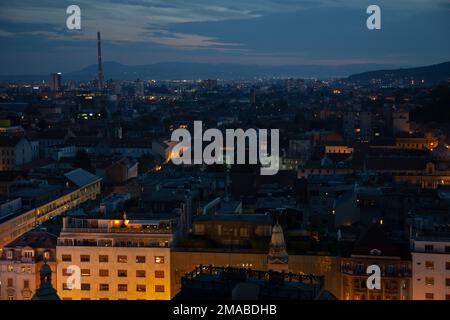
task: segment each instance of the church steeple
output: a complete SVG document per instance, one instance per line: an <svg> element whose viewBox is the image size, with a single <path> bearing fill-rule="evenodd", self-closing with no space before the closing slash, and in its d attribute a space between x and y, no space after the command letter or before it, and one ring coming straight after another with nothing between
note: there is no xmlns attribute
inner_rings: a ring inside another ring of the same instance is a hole
<svg viewBox="0 0 450 320"><path fill-rule="evenodd" d="M275 271L288 271L288 255L286 249L285 241L283 231L277 220L277 223L273 226L270 244L269 246L268 263L268 269Z"/></svg>
<svg viewBox="0 0 450 320"><path fill-rule="evenodd" d="M44 264L41 268L40 271L40 287L37 289L35 294L33 295L32 300L60 300L59 296L57 295L57 291L53 288L52 283L52 271L50 267L47 263L46 260Z"/></svg>

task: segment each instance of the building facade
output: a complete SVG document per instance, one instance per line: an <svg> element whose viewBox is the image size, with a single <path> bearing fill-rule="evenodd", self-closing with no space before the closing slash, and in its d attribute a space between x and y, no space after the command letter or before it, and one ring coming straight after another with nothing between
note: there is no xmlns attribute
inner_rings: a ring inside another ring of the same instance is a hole
<svg viewBox="0 0 450 320"><path fill-rule="evenodd" d="M450 300L450 238L442 238L420 237L412 241L412 274L413 300Z"/></svg>
<svg viewBox="0 0 450 320"><path fill-rule="evenodd" d="M122 219L99 218L64 218L63 227L61 234L58 240L57 252L58 270L57 274L58 282L57 290L60 297L64 300L167 300L171 297L170 274L171 257L170 252L170 246L173 240L173 235L170 221L127 218L125 214ZM72 279L78 275L72 273L72 268L79 269L79 286L71 287Z"/></svg>

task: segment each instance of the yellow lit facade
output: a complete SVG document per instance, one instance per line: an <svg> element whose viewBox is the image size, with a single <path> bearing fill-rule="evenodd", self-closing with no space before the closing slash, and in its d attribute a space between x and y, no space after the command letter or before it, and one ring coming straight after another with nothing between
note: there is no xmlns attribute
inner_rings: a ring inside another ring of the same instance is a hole
<svg viewBox="0 0 450 320"><path fill-rule="evenodd" d="M167 300L171 298L170 268L171 264L170 245L173 240L172 230L168 221L156 220L127 220L125 214L123 219L91 218L64 218L63 228L58 240L57 253L57 291L61 299L70 300ZM80 267L80 286L76 288L71 288L68 282L72 277L70 266Z"/></svg>

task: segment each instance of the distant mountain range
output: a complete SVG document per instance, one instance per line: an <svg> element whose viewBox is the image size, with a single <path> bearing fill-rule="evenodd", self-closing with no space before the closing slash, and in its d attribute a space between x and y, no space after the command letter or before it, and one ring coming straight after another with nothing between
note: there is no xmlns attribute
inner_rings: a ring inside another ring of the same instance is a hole
<svg viewBox="0 0 450 320"><path fill-rule="evenodd" d="M391 82L397 80L413 80L417 83L423 81L426 83L431 83L446 82L450 77L450 62L445 62L443 63L421 67L397 69L386 70L370 71L349 76L347 80L360 83L366 83L374 79L378 79L384 82Z"/></svg>
<svg viewBox="0 0 450 320"><path fill-rule="evenodd" d="M249 79L263 77L276 77L323 78L338 78L345 77L351 74L368 71L379 70L385 68L392 68L392 65L369 64L357 64L333 66L313 65L267 66L253 65L227 64L190 63L176 62L158 63L152 64L131 66L122 64L117 62L103 62L104 79L127 80L134 80L138 79L145 80L151 79L160 80L189 79L206 79L210 78L217 79ZM69 80L82 81L95 79L97 68L95 64L86 67L80 71L68 73L63 73L63 81ZM0 79L7 80L48 80L49 75L0 75Z"/></svg>
<svg viewBox="0 0 450 320"><path fill-rule="evenodd" d="M105 79L126 80L147 79L163 80L186 79L248 79L264 77L276 77L285 78L289 77L308 78L339 78L348 77L349 81L366 82L371 79L378 78L388 79L410 77L431 82L446 80L450 75L450 62L424 67L397 69L393 65L370 64L354 64L334 66L312 65L271 66L249 65L170 62L132 66L126 65L116 62L104 62L103 67ZM63 81L71 80L82 81L95 80L97 65L91 65L79 71L68 73L63 73ZM0 75L1 80L48 80L48 75Z"/></svg>

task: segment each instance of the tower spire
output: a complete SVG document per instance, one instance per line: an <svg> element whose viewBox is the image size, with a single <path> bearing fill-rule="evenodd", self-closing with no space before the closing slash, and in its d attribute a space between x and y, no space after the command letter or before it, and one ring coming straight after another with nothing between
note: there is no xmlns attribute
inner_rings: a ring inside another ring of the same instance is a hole
<svg viewBox="0 0 450 320"><path fill-rule="evenodd" d="M97 40L98 58L98 68L97 73L98 89L101 91L103 88L103 77L102 64L101 45L101 36L99 30L97 33Z"/></svg>

